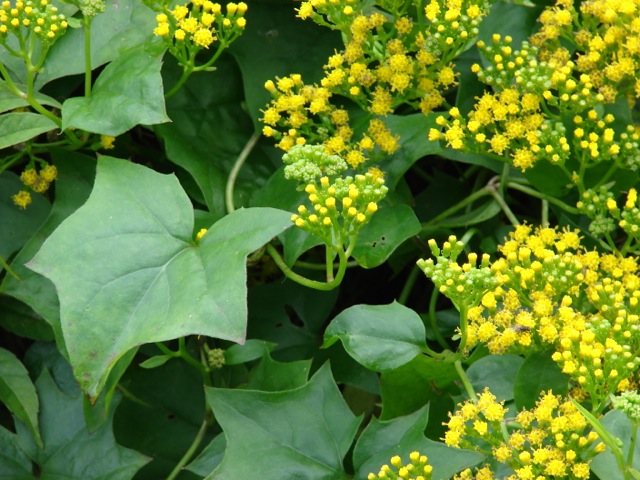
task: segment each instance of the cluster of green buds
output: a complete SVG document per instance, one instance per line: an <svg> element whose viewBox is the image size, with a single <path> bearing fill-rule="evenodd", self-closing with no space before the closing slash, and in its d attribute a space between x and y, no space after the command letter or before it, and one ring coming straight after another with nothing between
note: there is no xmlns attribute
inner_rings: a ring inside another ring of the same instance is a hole
<svg viewBox="0 0 640 480"><path fill-rule="evenodd" d="M294 179L302 185L306 185L323 176L337 176L348 168L346 161L338 155L330 155L322 145L296 145L283 155L283 162L287 165L284 170L285 178L290 179Z"/></svg>
<svg viewBox="0 0 640 480"><path fill-rule="evenodd" d="M54 165L46 164L39 172L32 166L24 170L21 175L20 178L22 182L27 188L12 196L13 202L19 207L23 209L27 207L31 203L32 199L30 191L38 193L43 193L47 191L52 183L57 177L57 169Z"/></svg>
<svg viewBox="0 0 640 480"><path fill-rule="evenodd" d="M430 239L428 244L436 261L432 259L419 259L416 264L434 283L440 292L452 301L455 307L461 312L479 304L484 294L498 286L499 282L490 267L490 259L488 254L483 254L479 267L477 263L479 257L474 253L468 254L468 261L460 265L456 260L464 248L464 244L452 235L443 245L441 250L434 239Z"/></svg>
<svg viewBox="0 0 640 480"><path fill-rule="evenodd" d="M58 9L47 0L41 0L37 2L18 0L14 2L4 0L1 5L0 12L0 42L10 54L22 58L22 52L15 50L12 42L7 42L10 34L18 40L19 45L29 45L29 39L32 33L41 41L43 47L47 48L55 42L69 28L64 14L58 13Z"/></svg>
<svg viewBox="0 0 640 480"><path fill-rule="evenodd" d="M432 476L433 467L428 464L428 457L416 451L409 454L409 463L404 464L400 456L393 456L390 460L391 465L385 464L381 467L378 474L372 473L368 473L367 480L431 480Z"/></svg>
<svg viewBox="0 0 640 480"><path fill-rule="evenodd" d="M211 349L205 344L204 348L206 355L207 362L211 370L216 370L221 369L225 365L226 361L225 356L224 349L216 348Z"/></svg>
<svg viewBox="0 0 640 480"><path fill-rule="evenodd" d="M640 395L637 391L635 392L627 391L618 396L612 398L614 408L623 412L626 414L635 426L640 426Z"/></svg>
<svg viewBox="0 0 640 480"><path fill-rule="evenodd" d="M617 202L610 197L607 202L607 207L611 216L618 221L618 225L625 231L629 237L635 239L636 242L640 241L640 209L638 208L637 197L637 191L635 188L631 188L627 194L627 198L622 210L619 208Z"/></svg>
<svg viewBox="0 0 640 480"><path fill-rule="evenodd" d="M588 217L591 221L588 229L591 234L598 236L607 235L616 229L615 221L609 214L609 207L616 204L614 195L609 189L610 185L600 187L597 191L590 189L585 191L576 205L580 213Z"/></svg>
<svg viewBox="0 0 640 480"><path fill-rule="evenodd" d="M291 219L295 225L322 239L325 244L335 249L341 249L346 245L349 253L355 245L355 239L360 229L369 222L372 216L378 209L378 204L386 195L389 189L385 185L383 172L376 168L370 168L367 173L353 176L340 176L347 168L346 161L339 156L328 154L322 145L295 145L283 156L283 160L287 165L285 169L285 178L299 181L299 188L306 192L311 205L300 205Z"/></svg>

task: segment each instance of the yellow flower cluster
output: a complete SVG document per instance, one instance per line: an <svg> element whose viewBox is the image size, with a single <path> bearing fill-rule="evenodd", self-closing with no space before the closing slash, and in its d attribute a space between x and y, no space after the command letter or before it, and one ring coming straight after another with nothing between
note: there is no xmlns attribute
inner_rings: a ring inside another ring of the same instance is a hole
<svg viewBox="0 0 640 480"><path fill-rule="evenodd" d="M410 453L409 458L410 462L405 465L400 456L395 456L391 457L390 462L391 466L384 464L377 475L374 473L369 473L366 480L431 480L432 476L433 467L428 464L428 457L416 451Z"/></svg>
<svg viewBox="0 0 640 480"><path fill-rule="evenodd" d="M265 88L271 93L273 98L267 109L263 111L264 135L278 140L277 147L288 152L294 145L317 144L323 145L329 154L341 155L354 168L363 163L376 147L387 153L393 153L398 147L398 141L380 119L371 119L367 132L363 133L358 141L354 141L354 132L349 123L350 117L346 110L335 106L331 101L333 94L332 90L324 86L312 85L305 85L300 75L294 74L287 77L277 79L277 83L266 81Z"/></svg>
<svg viewBox="0 0 640 480"><path fill-rule="evenodd" d="M22 182L29 190L23 190L12 196L13 202L22 209L26 208L32 201L30 190L39 193L43 193L47 191L52 183L57 177L57 168L53 165L47 164L38 172L33 168L31 167L22 172L20 178Z"/></svg>
<svg viewBox="0 0 640 480"><path fill-rule="evenodd" d="M640 21L637 2L630 0L589 0L581 3L577 11L570 0L558 0L554 6L545 8L539 19L542 24L540 31L532 37L532 42L544 48L543 57L569 57L569 51L560 43L569 40L576 51L576 64L578 71L588 74L597 90L611 103L619 96L640 96L640 82L638 75L640 64Z"/></svg>
<svg viewBox="0 0 640 480"><path fill-rule="evenodd" d="M462 404L450 418L444 440L448 445L473 449L491 455L499 462L507 465L515 472L504 480L535 480L543 478L570 479L587 479L590 475L589 466L591 458L605 449L604 443L597 443L599 438L596 432L590 431L586 420L571 401L562 399L550 392L543 393L533 409L520 411L515 418L517 427L506 430L508 438L503 437L501 425L506 410L489 391L485 389L476 403L469 401ZM488 464L472 472L469 468L453 478L458 480L475 478L494 479L493 472Z"/></svg>
<svg viewBox="0 0 640 480"><path fill-rule="evenodd" d="M613 103L619 95L618 90L601 83L602 74L581 67L580 58L573 60L568 51L559 44L550 49L541 41L541 31L533 45L525 41L519 51L511 48L512 38L494 34L490 43L478 42L478 46L487 60L487 66L473 65L472 69L481 81L494 88L495 93L486 93L478 99L467 119L461 117L457 109L451 109L449 118L439 117L438 124L445 129L431 129L428 137L432 140L443 140L451 148L481 153L487 152L503 159L509 159L514 166L525 172L542 159L561 167L570 181L574 183L582 182L585 170L605 161L611 161L616 166L637 171L640 161L636 144L625 140L636 132L630 132L617 137L612 125L615 119L611 113L603 114L598 104ZM580 174L573 175L564 167L571 157L580 161ZM543 19L559 7L543 13ZM611 40L622 41L618 36ZM566 21L560 14L561 23Z"/></svg>
<svg viewBox="0 0 640 480"><path fill-rule="evenodd" d="M305 187L311 206L299 205L297 214L292 215L291 220L297 226L321 238L328 245L339 246L350 243L361 227L368 223L372 216L378 209L378 202L386 196L388 189L384 184L384 177L380 170L373 168L363 175L340 177L331 182L327 176L320 178L319 184L310 183Z"/></svg>
<svg viewBox="0 0 640 480"><path fill-rule="evenodd" d="M228 3L225 8L226 14L222 10L222 6L218 3L214 3L209 0L192 0L190 9L188 3L183 5L176 5L173 10L158 14L156 18L158 25L154 30L154 34L165 38L169 41L186 42L196 48L208 48L211 44L220 39L223 43L230 43L239 35L246 25L244 15L248 8L246 3Z"/></svg>
<svg viewBox="0 0 640 480"><path fill-rule="evenodd" d="M576 231L547 228L534 229L522 224L499 249L502 256L491 265L490 269L498 286L487 291L478 303L469 308L465 329L467 350L478 344L485 344L491 353L527 353L552 347L556 350L552 357L588 396L596 410L604 407L609 395L617 391L638 388L636 374L640 361L640 266L636 257L586 251ZM632 190L625 205L626 211L637 213L637 194ZM467 300L471 306L476 290L469 287ZM460 298L445 291L455 304Z"/></svg>
<svg viewBox="0 0 640 480"><path fill-rule="evenodd" d="M46 45L50 45L66 31L68 24L63 14L58 13L58 9L47 0L40 0L36 2L19 0L13 2L5 0L1 2L0 15L0 41L12 55L21 56L12 47L6 44L7 35L11 33L18 38L20 44L25 43L28 35L32 32Z"/></svg>
<svg viewBox="0 0 640 480"><path fill-rule="evenodd" d="M322 143L330 153L342 154L351 166L356 167L378 151L390 154L399 148L398 138L391 133L380 118L393 113L403 104L428 114L445 103L443 92L456 85L456 76L451 61L471 43L477 34L480 21L488 11L488 3L484 0L433 0L425 7L424 18L417 22L400 12L401 8L392 2L378 2L380 7L388 12L363 13L363 4L354 0L310 0L302 3L297 16L341 31L345 40L345 49L331 56L324 67L325 74L318 85L308 86L299 82L299 76L293 75L265 85L274 98L264 113L265 135L276 138L279 148L287 150L297 143ZM336 95L350 99L372 116L366 132L358 139L354 139L349 116L346 111L331 104Z"/></svg>

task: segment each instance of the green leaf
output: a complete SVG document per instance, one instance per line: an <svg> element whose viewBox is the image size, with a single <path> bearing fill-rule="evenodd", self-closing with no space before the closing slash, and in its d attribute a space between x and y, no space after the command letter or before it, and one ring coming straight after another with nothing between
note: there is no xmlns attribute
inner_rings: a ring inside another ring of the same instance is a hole
<svg viewBox="0 0 640 480"><path fill-rule="evenodd" d="M637 438L632 440L633 433L637 433L634 429L631 421L622 411L616 410L612 410L605 415L600 420L601 424L612 437L619 439L622 443L621 448L624 458L629 458L627 456L633 441L634 449L631 464L637 468L640 463L640 443ZM606 451L599 454L594 458L591 464L591 469L600 479L615 480L622 480L628 478L623 475L613 454L608 448Z"/></svg>
<svg viewBox="0 0 640 480"><path fill-rule="evenodd" d="M256 339L247 340L243 345L234 345L224 351L225 365L233 365L242 364L250 361L259 359L269 352L271 352L276 345L274 343Z"/></svg>
<svg viewBox="0 0 640 480"><path fill-rule="evenodd" d="M158 355L151 357L144 361L139 364L140 367L146 369L151 369L156 368L163 365L168 361L174 357L170 355Z"/></svg>
<svg viewBox="0 0 640 480"><path fill-rule="evenodd" d="M400 455L405 463L409 462L408 456L410 452L417 451L428 457L428 462L433 468L433 479L449 479L457 472L481 462L486 457L476 452L452 448L424 437L424 431L427 424L429 413L429 408L425 407L409 415L388 421L383 421L373 418L358 440L354 450L354 466L357 470L356 479L366 480L369 473L377 474L382 466L389 463L390 458L395 455Z"/></svg>
<svg viewBox="0 0 640 480"><path fill-rule="evenodd" d="M41 134L58 128L55 122L41 114L28 112L11 112L0 115L0 150L31 139Z"/></svg>
<svg viewBox="0 0 640 480"><path fill-rule="evenodd" d="M30 458L38 467L39 473L37 478L48 480L67 478L69 479L100 480L107 478L111 480L130 480L136 472L147 461L140 453L120 447L116 444L111 428L111 419L100 429L90 432L84 421L82 406L82 397L78 391L73 397L61 391L51 377L48 370L44 369L36 382L41 408L40 425L45 448L41 450L36 447L29 432L18 424L17 429L20 444ZM0 471L4 471L4 467L0 462ZM29 476L25 478L36 478Z"/></svg>
<svg viewBox="0 0 640 480"><path fill-rule="evenodd" d="M0 402L4 403L9 410L18 418L24 422L39 446L42 448L42 441L39 430L38 419L39 404L35 388L26 369L17 357L12 353L0 347Z"/></svg>
<svg viewBox="0 0 640 480"><path fill-rule="evenodd" d="M325 333L323 347L328 347L337 341L341 340L347 352L360 363L371 370L378 371L392 370L409 362L423 351L426 346L425 341L425 330L421 318L413 311L396 302L387 305L376 306L362 305L357 305L344 310L332 320Z"/></svg>
<svg viewBox="0 0 640 480"><path fill-rule="evenodd" d="M225 435L221 433L210 442L198 456L195 460L185 467L189 471L195 473L201 477L205 477L216 468L222 461L226 447L226 442Z"/></svg>
<svg viewBox="0 0 640 480"><path fill-rule="evenodd" d="M273 391L271 392L293 389L303 386L306 382L308 377L311 365L311 360L303 360L283 363L272 359L267 352L258 365L251 373L247 387L252 390Z"/></svg>
<svg viewBox="0 0 640 480"><path fill-rule="evenodd" d="M0 176L0 219L0 256L6 260L23 246L42 224L51 210L51 205L42 195L32 192L32 202L26 209L22 209L13 203L11 196L25 188L18 176L11 172L5 171ZM21 274L16 270L17 275Z"/></svg>
<svg viewBox="0 0 640 480"><path fill-rule="evenodd" d="M348 409L332 377L330 369L326 363L306 385L296 389L280 392L264 392L207 388L206 393L208 401L226 436L227 447L223 461L218 468L206 478L210 479L219 478L244 480L259 475L262 480L304 478L308 480L319 479L347 479L342 462L353 440L360 422Z"/></svg>
<svg viewBox="0 0 640 480"><path fill-rule="evenodd" d="M426 156L442 152L442 147L438 141L429 141L427 137L430 128L441 128L436 125L435 120L442 113L434 113L429 115L415 114L403 116L395 115L390 115L385 118L385 123L392 133L400 136L401 148L392 155L386 157L379 167L387 174L387 184L390 188L394 187L412 165L418 160Z"/></svg>
<svg viewBox="0 0 640 480"><path fill-rule="evenodd" d="M65 220L43 245L28 267L52 280L57 288L61 306L61 322L71 364L83 390L94 399L102 388L109 372L118 358L136 345L172 339L191 334L205 335L240 342L244 341L246 324L246 256L290 226L289 213L267 208L239 210L213 225L198 244L193 243L193 207L174 176L162 175L139 165L109 157L100 157L95 185L87 203Z"/></svg>
<svg viewBox="0 0 640 480"><path fill-rule="evenodd" d="M454 382L458 381L459 377L453 364L441 362L421 354L407 364L391 371L383 372L381 376L382 411L381 418L388 419L409 414L429 403L430 407L430 418L427 433L430 438L440 439L444 434L443 422L448 421L448 412L453 411L455 406L451 397L459 394L459 390ZM412 392L408 396L407 392Z"/></svg>
<svg viewBox="0 0 640 480"><path fill-rule="evenodd" d="M157 368L151 369L143 369L134 362L124 374L120 384L127 392L128 396L122 399L114 418L114 433L122 445L140 452L154 459L139 472L136 478L156 480L166 478L196 437L204 419L206 403L202 383L202 376L199 371L181 359L175 359ZM214 431L207 431L202 441L205 446L214 436Z"/></svg>
<svg viewBox="0 0 640 480"><path fill-rule="evenodd" d="M19 441L18 436L8 431L4 427L0 426L0 471L3 479L14 480L27 480L32 478L32 465L31 461L22 449Z"/></svg>
<svg viewBox="0 0 640 480"><path fill-rule="evenodd" d="M0 327L16 335L34 340L52 341L55 337L52 328L38 315L28 306L20 301L7 295L0 295Z"/></svg>
<svg viewBox="0 0 640 480"><path fill-rule="evenodd" d="M489 44L493 34L497 33L503 36L510 35L513 39L512 48L519 49L522 41L528 39L538 25L537 21L541 12L544 7L543 5L532 7L503 2L496 2L491 5L490 14L485 18L481 24L478 40L483 40Z"/></svg>
<svg viewBox="0 0 640 480"><path fill-rule="evenodd" d="M467 213L460 215L446 218L436 224L439 227L447 227L451 228L456 227L464 227L484 222L496 216L501 210L500 205L492 198L491 198Z"/></svg>
<svg viewBox="0 0 640 480"><path fill-rule="evenodd" d="M87 131L104 135L117 136L129 130L138 124L151 125L170 121L165 112L164 93L160 71L162 63L162 56L153 55L141 48L134 48L121 55L103 70L95 83L91 96L70 98L64 102L62 110L63 129L74 127Z"/></svg>
<svg viewBox="0 0 640 480"><path fill-rule="evenodd" d="M466 371L467 376L473 387L476 392L482 392L486 386L496 396L499 401L508 401L514 399L514 385L517 373L524 362L522 357L515 355L490 355L480 359L472 364Z"/></svg>
<svg viewBox="0 0 640 480"><path fill-rule="evenodd" d="M58 176L55 183L56 199L48 217L45 222L28 241L16 256L11 265L21 280L18 280L11 276L6 276L1 286L3 292L20 300L31 307L35 312L43 317L53 328L59 348L64 351L64 343L60 326L58 297L55 287L51 281L29 269L24 265L30 260L40 248L45 239L57 228L59 224L79 207L88 197L92 187L95 174L95 159L75 152L52 149L53 162L58 170ZM5 224L0 221L0 232Z"/></svg>
<svg viewBox="0 0 640 480"><path fill-rule="evenodd" d="M30 106L26 99L13 93L4 80L0 80L0 114L17 108ZM53 98L39 93L35 93L35 98L39 103L57 108L61 108L61 104ZM26 87L18 84L18 88L23 91L26 91Z"/></svg>
<svg viewBox="0 0 640 480"><path fill-rule="evenodd" d="M249 289L248 303L249 309L248 337L263 339L277 344L277 348L272 352L272 356L279 361L286 361L310 358L316 354L322 341L323 330L335 305L339 289L327 292L310 289L286 279L286 281L257 286Z"/></svg>
<svg viewBox="0 0 640 480"><path fill-rule="evenodd" d="M412 208L407 205L383 206L372 218L369 224L365 225L359 233L356 246L352 255L363 268L373 268L380 265L386 261L396 248L406 240L420 232L421 226Z"/></svg>
<svg viewBox="0 0 640 480"><path fill-rule="evenodd" d="M557 363L551 359L550 352L537 352L529 355L519 369L514 386L514 397L518 409L527 408L533 408L542 391L552 390L554 394L566 395L568 391L569 377L563 373Z"/></svg>
<svg viewBox="0 0 640 480"><path fill-rule="evenodd" d="M122 53L133 48L142 50L142 45L154 37L153 30L157 23L154 12L142 2L135 0L106 0L106 11L98 15L93 19L91 26L91 68L94 69L116 58ZM85 69L85 57L78 52L84 52L84 29L70 29L60 38L54 44L49 51L42 71L37 78L37 88L50 81L61 77L83 73Z"/></svg>
<svg viewBox="0 0 640 480"><path fill-rule="evenodd" d="M232 58L224 56L216 62L216 72L194 74L178 92L167 101L167 109L173 123L154 127L157 134L164 140L168 159L186 170L193 178L202 192L204 201L211 213L220 218L226 214L225 199L226 183L234 164L254 133L254 127L243 105L242 78ZM271 159L265 155L258 146L251 150L234 183L233 196L235 207L250 206L252 197L264 184L275 168ZM175 67L178 78L183 69ZM171 86L174 82L165 80L166 85ZM265 206L279 208L274 203ZM168 70L166 65L163 72Z"/></svg>
<svg viewBox="0 0 640 480"><path fill-rule="evenodd" d="M305 83L310 84L321 79L322 74L321 63L332 54L343 47L338 33L319 26L309 20L303 21L296 17L296 12L290 3L252 2L247 13L247 29L228 51L236 58L242 72L242 83L245 90L248 109L257 131L262 128L258 120L271 97L264 87L264 82L277 76L281 77L295 73L301 74Z"/></svg>

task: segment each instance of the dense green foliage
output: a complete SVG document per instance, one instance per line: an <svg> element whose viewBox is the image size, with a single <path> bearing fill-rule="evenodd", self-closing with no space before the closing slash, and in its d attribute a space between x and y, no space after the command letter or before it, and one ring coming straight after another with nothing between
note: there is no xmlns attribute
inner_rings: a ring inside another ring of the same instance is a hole
<svg viewBox="0 0 640 480"><path fill-rule="evenodd" d="M45 479L429 479L639 478L640 286L640 214L636 190L640 152L636 102L640 92L640 2L588 0L578 4L473 0L316 0L301 3L254 1L221 5L203 0L183 4L151 0L5 0L0 7L0 479Z"/></svg>

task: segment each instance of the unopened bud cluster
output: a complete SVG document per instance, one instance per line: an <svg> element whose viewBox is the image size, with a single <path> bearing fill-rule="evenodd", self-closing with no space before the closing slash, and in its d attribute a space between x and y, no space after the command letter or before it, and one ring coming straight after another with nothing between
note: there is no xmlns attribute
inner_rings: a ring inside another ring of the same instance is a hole
<svg viewBox="0 0 640 480"><path fill-rule="evenodd" d="M428 457L419 453L415 451L409 454L410 463L404 464L401 457L397 455L391 457L390 462L391 465L385 464L381 467L378 474L371 473L367 476L367 480L431 480L432 476L433 467L428 464Z"/></svg>
<svg viewBox="0 0 640 480"><path fill-rule="evenodd" d="M328 245L342 245L346 243L350 244L360 228L369 222L372 216L378 209L378 202L386 196L388 189L384 184L384 179L381 172L376 169L372 169L363 175L340 177L332 181L326 176L321 177L318 183L314 182L307 184L304 190L308 195L311 206L301 205L297 208L298 213L291 216L291 220L297 226L322 239Z"/></svg>
<svg viewBox="0 0 640 480"><path fill-rule="evenodd" d="M296 145L283 155L283 162L287 165L284 170L285 178L290 179L294 179L303 184L309 184L314 182L319 178L325 176L335 176L348 169L346 161L337 155L330 155L322 145Z"/></svg>
<svg viewBox="0 0 640 480"><path fill-rule="evenodd" d="M489 255L483 254L479 266L477 265L478 257L475 253L468 254L468 261L460 265L456 260L465 246L452 235L443 244L441 250L432 238L428 243L432 253L436 260L430 259L421 259L416 262L418 266L434 283L441 293L450 299L459 311L463 309L477 305L486 292L498 286L498 281L491 270Z"/></svg>

